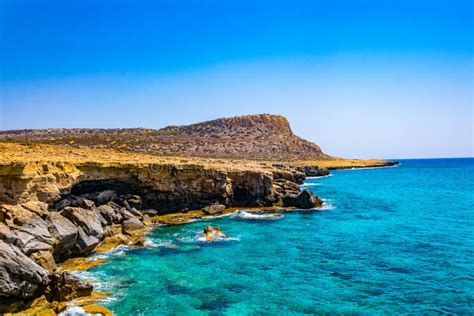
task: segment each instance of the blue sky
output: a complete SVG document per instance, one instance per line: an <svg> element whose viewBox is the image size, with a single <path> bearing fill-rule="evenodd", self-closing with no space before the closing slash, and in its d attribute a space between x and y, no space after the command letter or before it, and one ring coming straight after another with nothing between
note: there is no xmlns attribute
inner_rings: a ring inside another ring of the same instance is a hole
<svg viewBox="0 0 474 316"><path fill-rule="evenodd" d="M287 115L296 133L319 144L327 153L338 156L391 158L473 156L473 2L469 0L331 1L123 1L54 1L0 0L0 129L59 127L145 127L159 128L171 124L185 124L219 117L256 113L271 113Z"/></svg>

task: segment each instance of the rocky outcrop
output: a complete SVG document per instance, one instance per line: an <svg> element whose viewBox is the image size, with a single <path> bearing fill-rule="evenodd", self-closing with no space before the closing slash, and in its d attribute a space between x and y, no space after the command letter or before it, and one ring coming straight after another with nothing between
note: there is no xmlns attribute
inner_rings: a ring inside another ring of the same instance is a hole
<svg viewBox="0 0 474 316"><path fill-rule="evenodd" d="M299 166L294 168L297 168L295 169L303 173L308 177L316 177L325 176L329 175L329 172L327 168L320 167L314 166Z"/></svg>
<svg viewBox="0 0 474 316"><path fill-rule="evenodd" d="M217 239L227 238L228 236L222 232L222 231L219 227L211 226L206 226L203 231L204 239L209 242L219 240Z"/></svg>
<svg viewBox="0 0 474 316"><path fill-rule="evenodd" d="M34 297L46 288L50 281L49 278L50 273L25 255L22 251L13 245L9 244L0 239L0 296L4 301L10 298L15 298L19 300L23 299L27 300Z"/></svg>
<svg viewBox="0 0 474 316"><path fill-rule="evenodd" d="M92 285L86 282L67 272L61 273L53 273L51 276L51 286L50 293L48 293L50 300L59 301L68 301L78 297L81 297L90 295L92 291Z"/></svg>
<svg viewBox="0 0 474 316"><path fill-rule="evenodd" d="M209 205L203 208L202 209L203 212L208 215L212 215L221 214L225 209L226 208L225 205L219 204L212 204L214 205Z"/></svg>
<svg viewBox="0 0 474 316"><path fill-rule="evenodd" d="M288 195L283 198L283 202L284 206L289 207L295 207L301 209L310 209L323 206L322 205L322 200L315 196L311 191L307 190L303 190L302 192L297 195Z"/></svg>
<svg viewBox="0 0 474 316"><path fill-rule="evenodd" d="M138 160L134 155L107 150L74 149L42 145L27 146L12 144L0 144L4 148L11 151L10 157L21 154L18 160L0 160L0 238L3 255L0 268L0 304L4 310L14 310L24 305L10 306L4 302L16 302L32 300L43 296L48 300L65 300L90 292L90 286L74 277L57 271L56 264L74 256L84 256L94 251L105 237L111 237L117 244L126 243L152 223L148 214L158 215L202 209L202 215L218 215L228 207L281 206L288 196L298 196L300 184L306 175L292 166L275 166L267 163L203 160L191 160L140 155ZM302 198L296 198L298 207L315 206ZM216 230L206 232L210 239L225 235ZM137 245L143 244L143 239L134 238L132 244Z"/></svg>
<svg viewBox="0 0 474 316"><path fill-rule="evenodd" d="M106 235L120 237L122 232L132 235L137 230L144 229L151 224L149 217L141 214L135 215L113 202L99 206L91 205L89 209L67 206L62 209L51 209L45 202L29 202L22 204L0 206L4 222L0 223L0 312L12 312L23 309L29 301L44 295L48 301L63 301L90 294L92 290L91 285L66 272L57 272L56 263L72 256L84 255L92 251ZM112 220L108 221L102 218L99 209L106 210ZM143 244L143 239L134 239L132 245ZM129 219L125 219L124 212Z"/></svg>

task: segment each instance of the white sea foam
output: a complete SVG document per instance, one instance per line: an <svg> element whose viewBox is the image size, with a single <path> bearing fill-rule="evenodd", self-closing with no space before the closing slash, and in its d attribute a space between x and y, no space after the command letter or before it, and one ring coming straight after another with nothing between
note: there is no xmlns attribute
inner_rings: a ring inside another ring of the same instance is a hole
<svg viewBox="0 0 474 316"><path fill-rule="evenodd" d="M240 236L238 237L228 237L230 236L224 237L217 237L213 240L211 241L207 240L202 232L201 232L196 235L196 240L200 242L204 242L208 243L213 242L232 241L240 241Z"/></svg>
<svg viewBox="0 0 474 316"><path fill-rule="evenodd" d="M326 203L324 201L322 207L316 209L321 210L333 210L337 208L329 203Z"/></svg>
<svg viewBox="0 0 474 316"><path fill-rule="evenodd" d="M126 251L130 250L131 248L130 246L124 245L120 245L106 252L95 254L89 258L92 260L99 259L106 259L110 257L115 256L116 257L125 255Z"/></svg>
<svg viewBox="0 0 474 316"><path fill-rule="evenodd" d="M366 167L356 167L345 169L340 169L343 170L364 170L373 169L390 168L395 168L400 166L402 164L400 163L398 164L397 164L389 166L384 166Z"/></svg>
<svg viewBox="0 0 474 316"><path fill-rule="evenodd" d="M57 315L62 316L70 316L85 315L89 315L91 314L87 314L84 309L78 306L71 306L62 312Z"/></svg>
<svg viewBox="0 0 474 316"><path fill-rule="evenodd" d="M276 220L280 219L284 217L282 214L278 213L257 214L241 210L236 213L232 214L232 217L236 218L252 220Z"/></svg>
<svg viewBox="0 0 474 316"><path fill-rule="evenodd" d="M305 183L299 186L302 187L300 188L315 186L321 186L324 184L320 183Z"/></svg>
<svg viewBox="0 0 474 316"><path fill-rule="evenodd" d="M327 174L329 175L321 176L317 176L309 177L311 176L305 178L308 180L315 179L320 179L333 176L333 174Z"/></svg>
<svg viewBox="0 0 474 316"><path fill-rule="evenodd" d="M146 246L144 247L157 248L167 248L174 249L179 247L173 243L174 242L168 240L166 241L158 241L146 240L144 245Z"/></svg>

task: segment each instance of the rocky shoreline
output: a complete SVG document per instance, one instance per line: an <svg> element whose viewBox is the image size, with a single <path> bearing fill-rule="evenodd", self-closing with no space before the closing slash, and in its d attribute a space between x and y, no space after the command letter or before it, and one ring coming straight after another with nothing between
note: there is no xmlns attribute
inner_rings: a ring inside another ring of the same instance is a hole
<svg viewBox="0 0 474 316"><path fill-rule="evenodd" d="M67 302L80 297L87 298L95 295L91 284L76 277L68 271L86 268L102 262L91 262L84 258L95 252L103 252L120 245L143 246L143 234L156 223L177 224L228 214L243 208L264 211L274 210L311 209L322 205L322 201L309 191L300 191L300 185L307 176L321 176L329 174L326 168L313 165L307 166L277 163L203 159L164 158L149 155L124 153L111 150L77 149L43 145L0 144L7 156L0 156L0 314L42 308L52 313L59 313L67 307Z"/></svg>
<svg viewBox="0 0 474 316"><path fill-rule="evenodd" d="M234 165L219 162L191 161L158 161L152 156L148 162L142 159L138 162L123 161L108 161L97 157L93 162L88 159L78 160L68 150L68 155L54 160L11 161L0 165L0 313L17 312L35 305L38 300L51 303L54 311L59 312L65 305L60 303L79 297L92 295L92 286L69 273L58 268L58 264L70 258L84 257L92 253L106 239L109 244L143 245L143 239L138 238L152 223L151 217L169 216L178 212L196 218L221 214L231 207L284 207L311 208L320 205L321 201L308 191L300 193L299 184L305 179L305 174L296 168L286 166Z"/></svg>

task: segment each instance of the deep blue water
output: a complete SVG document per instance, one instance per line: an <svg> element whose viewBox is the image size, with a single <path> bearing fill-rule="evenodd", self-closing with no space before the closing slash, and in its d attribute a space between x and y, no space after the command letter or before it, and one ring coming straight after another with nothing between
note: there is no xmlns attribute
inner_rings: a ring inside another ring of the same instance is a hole
<svg viewBox="0 0 474 316"><path fill-rule="evenodd" d="M99 279L102 284L100 289L114 292L105 305L119 315L143 314L150 315L244 315L248 314L289 315L328 313L396 314L474 314L474 159L438 159L434 160L402 160L401 167L372 169L333 171L330 177L306 180L306 186L327 201L326 210L286 213L284 218L272 221L229 217L212 220L212 225L216 225L234 239L212 243L200 242L197 235L209 222L197 222L182 226L160 227L149 235L151 244L145 248L111 252L108 262L87 272L88 276Z"/></svg>

